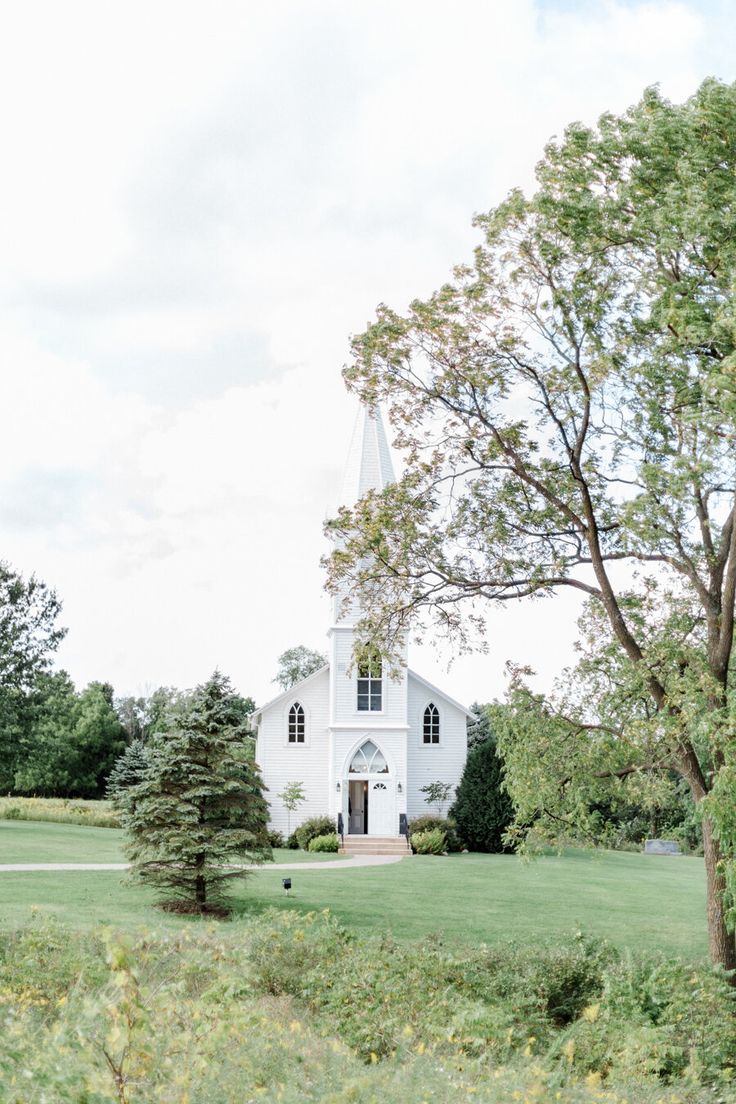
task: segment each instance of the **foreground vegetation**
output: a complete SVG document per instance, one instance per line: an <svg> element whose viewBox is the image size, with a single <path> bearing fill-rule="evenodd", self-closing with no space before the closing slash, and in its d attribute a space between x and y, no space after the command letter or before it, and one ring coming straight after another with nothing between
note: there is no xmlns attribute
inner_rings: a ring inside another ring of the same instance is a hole
<svg viewBox="0 0 736 1104"><path fill-rule="evenodd" d="M525 949L517 944L449 950L436 940L401 945L387 936L357 937L326 913L268 913L257 919L214 926L192 921L184 930L124 936L107 928L84 936L40 918L0 939L0 1010L5 1026L0 1042L0 1099L5 1104L34 1104L40 1101L133 1104L152 1102L328 1101L339 1104L398 1099L405 1104L471 1099L492 1104L507 1100L586 1102L694 1102L732 1099L729 1074L736 1060L732 991L721 973L705 965L619 953L607 943L578 937Z"/></svg>

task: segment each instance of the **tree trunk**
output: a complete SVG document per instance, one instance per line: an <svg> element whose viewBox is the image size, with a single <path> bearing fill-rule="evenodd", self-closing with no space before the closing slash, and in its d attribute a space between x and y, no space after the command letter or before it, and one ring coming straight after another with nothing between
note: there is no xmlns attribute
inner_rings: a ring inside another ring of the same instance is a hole
<svg viewBox="0 0 736 1104"><path fill-rule="evenodd" d="M195 898L197 905L201 907L206 904L206 882L203 872L205 856L197 854L197 868L198 872L195 879Z"/></svg>
<svg viewBox="0 0 736 1104"><path fill-rule="evenodd" d="M719 842L714 838L712 824L708 819L702 819L704 854L707 878L707 914L710 957L713 963L722 965L726 970L736 970L736 942L732 933L727 930L724 905L725 880L718 868L721 857Z"/></svg>

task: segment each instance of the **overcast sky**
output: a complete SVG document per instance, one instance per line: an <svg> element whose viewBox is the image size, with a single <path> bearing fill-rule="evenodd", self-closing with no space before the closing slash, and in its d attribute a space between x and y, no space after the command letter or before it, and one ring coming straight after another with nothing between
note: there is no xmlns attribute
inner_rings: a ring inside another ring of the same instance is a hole
<svg viewBox="0 0 736 1104"><path fill-rule="evenodd" d="M191 686L219 665L245 694L268 698L279 652L298 642L324 649L329 607L321 591L322 522L337 498L355 410L340 378L350 335L362 329L380 300L397 307L439 285L477 240L470 218L499 201L515 185L529 186L544 142L571 121L626 108L652 82L679 101L709 74L733 80L736 2L548 2L544 0L349 0L118 2L2 2L0 92L3 161L0 176L0 555L26 573L34 571L59 591L69 632L58 658L78 683L108 679L119 693L142 693L160 684ZM545 685L562 664L574 635L574 600L557 598L492 614L488 656L459 659L447 672L448 653L414 649L411 665L465 702L502 694L505 659L532 663Z"/></svg>

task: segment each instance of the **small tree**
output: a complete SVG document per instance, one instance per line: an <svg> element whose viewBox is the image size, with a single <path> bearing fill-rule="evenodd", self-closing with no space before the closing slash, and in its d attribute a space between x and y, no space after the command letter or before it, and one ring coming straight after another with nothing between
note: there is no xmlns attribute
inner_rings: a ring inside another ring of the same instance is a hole
<svg viewBox="0 0 736 1104"><path fill-rule="evenodd" d="M165 906L173 899L184 912L221 911L227 882L247 873L234 862L260 863L270 856L267 834L267 805L258 768L247 757L244 744L246 733L238 700L227 678L216 671L208 682L194 690L168 732L153 735L150 746L150 762L143 781L128 792L123 819L128 838L126 848L136 876L171 894Z"/></svg>
<svg viewBox="0 0 736 1104"><path fill-rule="evenodd" d="M419 792L425 794L425 803L436 806L438 816L443 816L443 806L449 799L453 789L452 785L438 780L421 787Z"/></svg>
<svg viewBox="0 0 736 1104"><path fill-rule="evenodd" d="M290 823L291 813L295 812L298 806L306 800L305 796L303 783L299 781L295 781L288 784L280 794L278 795L287 812L287 835L291 836Z"/></svg>
<svg viewBox="0 0 736 1104"><path fill-rule="evenodd" d="M106 797L116 805L122 806L126 794L131 788L140 784L144 779L149 762L149 757L143 740L137 739L132 742L115 762L108 778L106 790Z"/></svg>
<svg viewBox="0 0 736 1104"><path fill-rule="evenodd" d="M277 683L285 690L298 683L324 666L327 662L326 655L301 645L286 650L279 658L277 675L273 681Z"/></svg>
<svg viewBox="0 0 736 1104"><path fill-rule="evenodd" d="M509 796L502 787L503 769L493 738L487 738L475 746L469 753L461 780L457 788L455 800L450 812L457 825L458 833L469 850L495 853L509 850L502 837L514 818L513 805Z"/></svg>

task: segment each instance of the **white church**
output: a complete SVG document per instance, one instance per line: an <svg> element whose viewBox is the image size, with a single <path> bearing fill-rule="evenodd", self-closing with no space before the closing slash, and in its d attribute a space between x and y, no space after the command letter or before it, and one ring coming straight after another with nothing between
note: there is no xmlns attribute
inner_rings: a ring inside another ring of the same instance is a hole
<svg viewBox="0 0 736 1104"><path fill-rule="evenodd" d="M333 818L347 850L380 850L392 840L399 847L409 818L432 812L420 788L437 780L457 786L466 760L468 710L442 690L408 668L405 655L400 677L390 677L377 661L358 666L352 661L354 626L359 612L340 596L333 600L327 665L254 712L251 719L257 733L256 758L268 790L271 828L287 833L287 814L279 795L290 782L302 782L306 799L291 817L291 831L306 818L328 814ZM381 415L360 409L349 452L340 504L352 505L370 489L379 491L395 478Z"/></svg>

